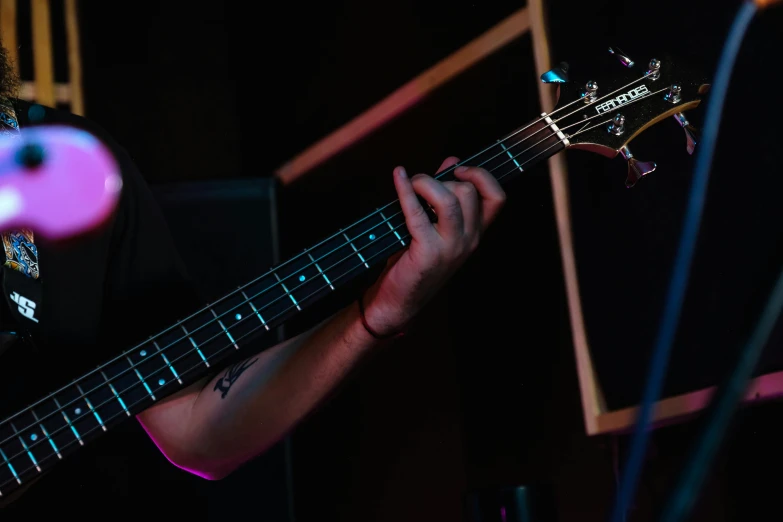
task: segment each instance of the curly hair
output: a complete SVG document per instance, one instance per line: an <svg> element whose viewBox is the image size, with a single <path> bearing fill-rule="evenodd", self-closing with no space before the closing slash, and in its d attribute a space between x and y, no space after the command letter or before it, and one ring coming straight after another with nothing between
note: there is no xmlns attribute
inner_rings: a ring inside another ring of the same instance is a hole
<svg viewBox="0 0 783 522"><path fill-rule="evenodd" d="M17 97L20 85L20 81L13 64L4 46L0 43L0 99L13 99Z"/></svg>

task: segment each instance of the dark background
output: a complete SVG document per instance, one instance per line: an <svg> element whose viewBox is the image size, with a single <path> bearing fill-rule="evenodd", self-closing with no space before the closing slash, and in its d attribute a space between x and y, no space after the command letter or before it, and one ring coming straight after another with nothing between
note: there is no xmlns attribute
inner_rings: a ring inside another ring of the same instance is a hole
<svg viewBox="0 0 783 522"><path fill-rule="evenodd" d="M558 520L601 520L606 516L627 444L627 437L585 437L549 182L542 167L510 186L508 208L486 236L483 246L427 310L406 339L372 357L335 397L296 430L292 437L294 500L297 520L461 520L464 494L486 488L535 483L554 490ZM130 151L149 184L269 177L283 162L519 8L518 2L350 2L336 4L177 2L81 2L81 28L87 113ZM667 392L675 393L716 383L728 368L781 261L776 142L781 111L775 88L781 81L777 57L783 12L779 9L755 21L741 53L728 103L691 287ZM667 281L693 163L677 124L668 120L633 143L636 156L657 161L660 169L630 192L623 187L625 165L583 152L568 152L575 238L588 332L610 406L633 404L638 396ZM283 259L393 197L390 172L399 163L412 172L432 172L447 155L465 156L536 116L538 103L530 37L524 36L459 76L405 114L279 193L280 248ZM590 63L605 62L607 45L619 45L641 64L665 49L695 61L711 76L736 6L734 2L571 2L547 1L554 59L570 61L574 78L592 79ZM704 493L695 520L751 520L776 511L782 460L779 403L744 408ZM629 520L651 520L666 496L698 423L688 422L656 431L637 505ZM176 472L159 486L197 492L221 487ZM263 520L264 494L247 476L249 519ZM763 370L777 369L774 342ZM209 519L217 519L221 506L211 506ZM696 110L691 119L698 124L704 110ZM266 219L248 212L244 219Z"/></svg>

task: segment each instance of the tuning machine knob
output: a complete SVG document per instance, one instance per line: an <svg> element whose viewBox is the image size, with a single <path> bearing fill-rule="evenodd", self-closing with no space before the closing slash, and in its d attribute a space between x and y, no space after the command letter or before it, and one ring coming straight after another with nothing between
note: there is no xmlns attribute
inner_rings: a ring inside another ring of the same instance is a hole
<svg viewBox="0 0 783 522"><path fill-rule="evenodd" d="M609 47L608 52L616 57L620 62L623 66L630 68L634 66L635 62L625 53L617 47Z"/></svg>
<svg viewBox="0 0 783 522"><path fill-rule="evenodd" d="M648 69L645 75L651 80L656 80L660 77L661 61L658 59L654 58L650 60L648 65Z"/></svg>
<svg viewBox="0 0 783 522"><path fill-rule="evenodd" d="M588 104L594 102L597 98L598 85L596 81L591 80L586 83L584 88L581 92L583 98L585 103Z"/></svg>
<svg viewBox="0 0 783 522"><path fill-rule="evenodd" d="M625 124L625 116L619 113L614 116L611 122L607 126L607 131L612 134L618 136L623 134L625 130L624 124Z"/></svg>
<svg viewBox="0 0 783 522"><path fill-rule="evenodd" d="M657 164L654 162L645 162L637 160L633 155L627 146L623 146L620 150L620 152L623 157L628 163L628 175L626 181L626 187L629 188L633 187L641 178L657 169Z"/></svg>
<svg viewBox="0 0 783 522"><path fill-rule="evenodd" d="M669 92L664 96L664 100L670 103L675 104L681 102L681 84L675 83L670 86Z"/></svg>
<svg viewBox="0 0 783 522"><path fill-rule="evenodd" d="M540 78L543 83L564 83L568 82L568 71L569 67L566 62L561 62L556 66L542 74Z"/></svg>
<svg viewBox="0 0 783 522"><path fill-rule="evenodd" d="M686 137L686 148L688 153L692 155L699 140L698 130L690 124L683 113L677 113L672 116L684 130Z"/></svg>

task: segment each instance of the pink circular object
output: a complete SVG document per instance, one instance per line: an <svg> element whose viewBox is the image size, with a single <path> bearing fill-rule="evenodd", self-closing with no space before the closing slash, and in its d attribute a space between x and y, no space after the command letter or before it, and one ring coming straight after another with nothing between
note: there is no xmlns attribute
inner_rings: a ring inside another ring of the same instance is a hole
<svg viewBox="0 0 783 522"><path fill-rule="evenodd" d="M85 131L63 126L42 126L25 129L21 138L11 138L0 140L0 230L28 227L48 238L60 239L79 234L98 226L109 216L116 205L122 188L122 180L117 163L108 148L94 136ZM43 149L43 164L29 169L18 162L17 154L24 145L37 145Z"/></svg>

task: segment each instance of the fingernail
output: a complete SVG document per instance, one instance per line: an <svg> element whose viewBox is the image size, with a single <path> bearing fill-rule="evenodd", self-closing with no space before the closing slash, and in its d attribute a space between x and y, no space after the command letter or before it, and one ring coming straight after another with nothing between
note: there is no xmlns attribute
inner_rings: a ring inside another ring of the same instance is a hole
<svg viewBox="0 0 783 522"><path fill-rule="evenodd" d="M466 166L460 166L454 169L456 170L454 171L456 174L460 174L466 171L469 168Z"/></svg>
<svg viewBox="0 0 783 522"><path fill-rule="evenodd" d="M407 178L407 174L404 168L405 167L398 167L397 172L397 173L399 177L404 179Z"/></svg>

